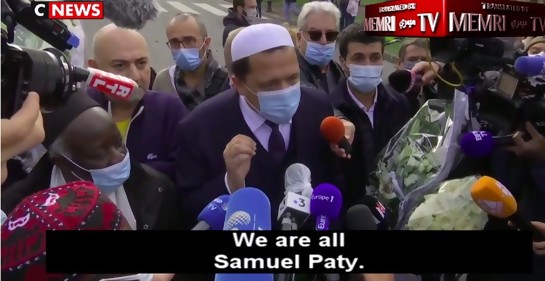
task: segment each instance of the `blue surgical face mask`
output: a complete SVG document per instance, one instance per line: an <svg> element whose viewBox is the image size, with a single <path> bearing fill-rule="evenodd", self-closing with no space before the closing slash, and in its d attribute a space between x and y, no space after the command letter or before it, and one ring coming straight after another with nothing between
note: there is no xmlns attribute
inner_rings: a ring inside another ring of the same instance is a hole
<svg viewBox="0 0 545 281"><path fill-rule="evenodd" d="M372 92L382 81L382 76L383 66L381 65L377 66L373 65L357 65L351 64L348 66L350 71L350 75L348 79L351 84L360 92L365 93Z"/></svg>
<svg viewBox="0 0 545 281"><path fill-rule="evenodd" d="M417 63L421 61L410 61L403 64L403 65L406 70L412 70Z"/></svg>
<svg viewBox="0 0 545 281"><path fill-rule="evenodd" d="M545 51L543 51L537 54L529 54L528 57L545 57Z"/></svg>
<svg viewBox="0 0 545 281"><path fill-rule="evenodd" d="M318 43L312 42L307 41L307 45L305 54L305 58L310 64L318 66L324 66L328 64L333 58L335 51L335 43L332 43L324 45Z"/></svg>
<svg viewBox="0 0 545 281"><path fill-rule="evenodd" d="M180 49L172 50L172 55L177 67L184 71L192 71L196 69L200 66L202 62L202 58L200 56L200 50L202 48L184 48Z"/></svg>
<svg viewBox="0 0 545 281"><path fill-rule="evenodd" d="M86 169L77 164L68 157L63 155L66 159L77 167L86 172L90 174L93 182L104 194L109 194L115 191L122 186L125 181L129 178L131 170L129 152L127 151L122 161L111 166L105 168L99 169ZM82 180L79 176L72 172L72 174Z"/></svg>
<svg viewBox="0 0 545 281"><path fill-rule="evenodd" d="M298 109L301 95L300 83L298 83L285 89L274 91L259 91L256 95L258 98L260 108L258 111L262 117L277 124L286 124L291 120L297 110Z"/></svg>

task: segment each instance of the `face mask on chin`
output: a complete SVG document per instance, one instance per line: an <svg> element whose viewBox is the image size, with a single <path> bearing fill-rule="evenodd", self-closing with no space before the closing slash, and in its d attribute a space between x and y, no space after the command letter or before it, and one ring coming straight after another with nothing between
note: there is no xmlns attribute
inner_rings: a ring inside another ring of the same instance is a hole
<svg viewBox="0 0 545 281"><path fill-rule="evenodd" d="M110 194L114 192L123 185L125 181L129 178L131 170L130 161L130 156L128 151L127 151L122 161L111 166L100 169L87 169L82 167L76 163L68 157L64 155L63 156L65 159L83 171L89 173L93 182L102 192L106 194ZM73 172L71 173L80 180L84 180Z"/></svg>
<svg viewBox="0 0 545 281"><path fill-rule="evenodd" d="M298 109L301 95L300 83L299 82L289 87L281 90L271 91L259 91L255 93L246 86L251 93L257 96L259 104L259 110L255 109L262 117L277 124L286 124L290 121Z"/></svg>

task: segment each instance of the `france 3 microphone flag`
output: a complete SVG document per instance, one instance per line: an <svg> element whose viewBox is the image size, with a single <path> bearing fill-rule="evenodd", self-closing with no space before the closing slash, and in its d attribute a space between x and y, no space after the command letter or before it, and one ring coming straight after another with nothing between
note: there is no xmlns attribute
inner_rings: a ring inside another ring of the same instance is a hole
<svg viewBox="0 0 545 281"><path fill-rule="evenodd" d="M271 206L268 197L259 189L250 187L246 187L238 190L231 194L227 208L227 212L224 227L224 231L234 231L238 230L242 231L271 230ZM225 273L215 275L215 281L274 281L274 274L243 274L235 273L231 274Z"/></svg>

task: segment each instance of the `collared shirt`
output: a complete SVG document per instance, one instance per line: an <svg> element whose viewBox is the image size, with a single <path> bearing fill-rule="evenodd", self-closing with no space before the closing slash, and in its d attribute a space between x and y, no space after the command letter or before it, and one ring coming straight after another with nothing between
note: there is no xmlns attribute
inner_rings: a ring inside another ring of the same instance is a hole
<svg viewBox="0 0 545 281"><path fill-rule="evenodd" d="M375 93L373 104L368 110L356 97L355 97L350 88L347 81L347 87L349 95L356 104L368 117L372 127L374 127L374 113L376 102L377 104L378 91L376 88Z"/></svg>
<svg viewBox="0 0 545 281"><path fill-rule="evenodd" d="M251 131L258 140L264 149L268 151L268 144L272 129L264 122L267 120L260 115L249 105L244 97L240 95L239 101L239 105L244 119ZM289 145L291 129L292 119L286 124L279 124L279 130L282 135L287 149ZM225 185L230 194L231 193L227 180L227 172L225 178Z"/></svg>

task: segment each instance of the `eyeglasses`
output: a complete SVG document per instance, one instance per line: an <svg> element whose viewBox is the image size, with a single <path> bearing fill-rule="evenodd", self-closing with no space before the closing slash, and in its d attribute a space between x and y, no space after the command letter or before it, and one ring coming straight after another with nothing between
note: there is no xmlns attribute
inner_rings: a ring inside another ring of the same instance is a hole
<svg viewBox="0 0 545 281"><path fill-rule="evenodd" d="M171 48L171 49L188 48L196 47L197 43L197 40L202 39L204 39L204 37L200 37L186 36L187 37L183 37L180 39L176 38L170 39L167 43L166 41L167 46Z"/></svg>
<svg viewBox="0 0 545 281"><path fill-rule="evenodd" d="M335 31L329 31L325 32L313 30L309 31L307 31L310 40L313 41L318 41L323 37L321 36L325 35L325 37L328 42L332 42L336 40L338 36L339 32Z"/></svg>

